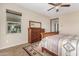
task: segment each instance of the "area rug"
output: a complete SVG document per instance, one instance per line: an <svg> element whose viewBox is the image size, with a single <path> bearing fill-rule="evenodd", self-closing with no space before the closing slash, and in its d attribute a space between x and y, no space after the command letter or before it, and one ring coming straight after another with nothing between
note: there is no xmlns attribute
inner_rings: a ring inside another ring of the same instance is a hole
<svg viewBox="0 0 79 59"><path fill-rule="evenodd" d="M34 44L32 47L32 44L30 44L22 48L31 56L43 56L43 54L42 54L36 50L34 48Z"/></svg>
<svg viewBox="0 0 79 59"><path fill-rule="evenodd" d="M42 52L38 51L37 51L36 47L38 47L38 46L40 42L41 41L37 42L30 44L31 43L25 44L27 45L22 48L27 52L25 53L27 53L31 56L51 56L51 54L50 54L45 51Z"/></svg>

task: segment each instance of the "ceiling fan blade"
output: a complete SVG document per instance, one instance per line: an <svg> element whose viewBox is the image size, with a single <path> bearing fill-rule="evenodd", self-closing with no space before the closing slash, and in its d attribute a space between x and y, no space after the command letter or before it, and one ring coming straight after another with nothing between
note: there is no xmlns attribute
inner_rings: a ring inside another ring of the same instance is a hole
<svg viewBox="0 0 79 59"><path fill-rule="evenodd" d="M53 8L48 9L49 12L51 10L56 7L51 7Z"/></svg>
<svg viewBox="0 0 79 59"><path fill-rule="evenodd" d="M56 6L56 4L52 3L47 3L54 6Z"/></svg>
<svg viewBox="0 0 79 59"><path fill-rule="evenodd" d="M63 3L47 3L54 6L62 5L61 4Z"/></svg>
<svg viewBox="0 0 79 59"><path fill-rule="evenodd" d="M70 7L69 3L68 5L61 5L61 7Z"/></svg>

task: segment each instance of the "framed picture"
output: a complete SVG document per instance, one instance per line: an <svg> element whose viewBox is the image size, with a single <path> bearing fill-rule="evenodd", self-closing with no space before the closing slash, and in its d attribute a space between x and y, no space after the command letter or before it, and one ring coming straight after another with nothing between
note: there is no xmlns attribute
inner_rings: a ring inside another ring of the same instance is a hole
<svg viewBox="0 0 79 59"><path fill-rule="evenodd" d="M29 27L40 28L41 28L41 22L31 21L29 21Z"/></svg>
<svg viewBox="0 0 79 59"><path fill-rule="evenodd" d="M21 24L15 23L8 23L8 33L20 33L21 31Z"/></svg>

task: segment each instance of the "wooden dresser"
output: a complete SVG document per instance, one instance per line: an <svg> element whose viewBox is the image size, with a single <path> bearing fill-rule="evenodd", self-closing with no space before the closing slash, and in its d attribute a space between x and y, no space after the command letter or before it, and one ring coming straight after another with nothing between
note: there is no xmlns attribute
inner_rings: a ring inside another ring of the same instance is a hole
<svg viewBox="0 0 79 59"><path fill-rule="evenodd" d="M28 42L31 43L36 42L41 40L41 33L44 32L44 29L38 28L28 28Z"/></svg>

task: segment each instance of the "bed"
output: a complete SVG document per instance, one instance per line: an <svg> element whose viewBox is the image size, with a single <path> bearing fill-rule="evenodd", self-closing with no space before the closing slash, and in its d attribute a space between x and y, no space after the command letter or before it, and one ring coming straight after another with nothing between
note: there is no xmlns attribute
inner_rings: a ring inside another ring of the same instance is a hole
<svg viewBox="0 0 79 59"><path fill-rule="evenodd" d="M44 40L45 39L47 38L50 37L50 39L51 39L51 36L58 35L58 32L46 32L46 33L41 33L42 39ZM43 47L41 47L42 48L42 52L46 51L46 52L50 53L51 55L53 55L53 56L57 56L57 54L53 52L50 51L50 49L47 49L46 47L43 46ZM39 47L41 44L39 44ZM53 40L50 40L53 41ZM55 46L57 48L57 47ZM49 41L49 40L48 40ZM51 44L50 44L51 45ZM56 44L55 44L56 45ZM56 52L56 51L55 52Z"/></svg>
<svg viewBox="0 0 79 59"><path fill-rule="evenodd" d="M39 47L41 47L42 52L45 51L53 55L54 56L78 56L79 54L78 50L79 48L79 36L75 35L72 35L60 34L53 32L49 32L45 33L41 33L42 37L42 39L39 45Z"/></svg>

